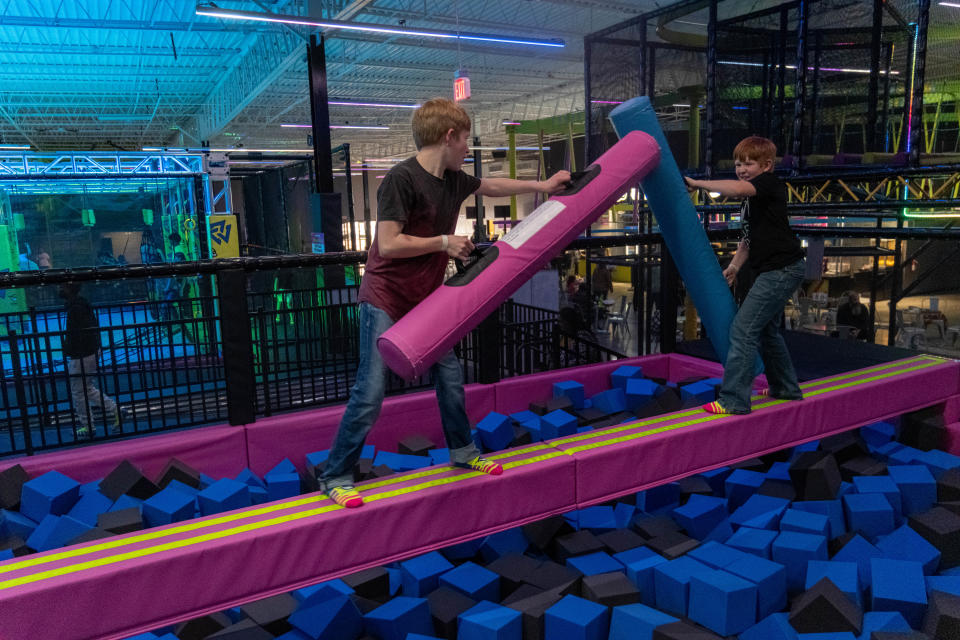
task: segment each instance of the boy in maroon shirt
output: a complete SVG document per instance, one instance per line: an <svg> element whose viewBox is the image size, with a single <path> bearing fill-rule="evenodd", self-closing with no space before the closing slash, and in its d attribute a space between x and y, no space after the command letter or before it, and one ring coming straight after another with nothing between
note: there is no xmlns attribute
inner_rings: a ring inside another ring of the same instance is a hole
<svg viewBox="0 0 960 640"><path fill-rule="evenodd" d="M359 365L355 383L321 479L327 492L336 503L346 507L360 507L364 501L353 485L353 468L359 458L366 436L380 413L385 392L387 369L375 345L378 337L441 284L449 258L467 259L475 247L468 236L453 235L463 200L475 193L494 197L533 192L556 193L570 180L570 172L560 171L544 182L494 178L478 179L460 170L467 153L471 122L466 110L448 99L434 99L426 102L414 112L412 121L413 137L419 153L389 170L378 190L378 219L375 240L370 249L359 293L360 312ZM471 436L465 405L461 364L452 350L432 367L443 428L452 465L494 475L502 474L502 466L482 457Z"/></svg>

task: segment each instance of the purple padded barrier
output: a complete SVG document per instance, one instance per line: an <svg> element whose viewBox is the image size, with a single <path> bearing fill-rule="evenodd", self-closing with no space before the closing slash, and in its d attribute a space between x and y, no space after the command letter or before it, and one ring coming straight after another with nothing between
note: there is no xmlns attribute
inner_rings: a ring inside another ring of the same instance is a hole
<svg viewBox="0 0 960 640"><path fill-rule="evenodd" d="M82 483L90 482L103 478L122 460L129 460L149 478L156 478L172 456L213 477L233 476L247 466L247 449L243 427L212 426L190 430L153 436L30 456L23 456L0 461L0 470L20 463L32 478L52 470L57 470Z"/></svg>
<svg viewBox="0 0 960 640"><path fill-rule="evenodd" d="M60 550L0 562L0 638L7 640L42 640L117 639L364 569L408 557L567 511L575 501L574 460L545 444L497 455L508 471L503 476L493 477L448 467L436 467L359 485L368 502L361 510L344 510L316 494L72 547L68 558Z"/></svg>
<svg viewBox="0 0 960 640"><path fill-rule="evenodd" d="M305 455L311 452L331 448L345 405L337 405L262 419L245 427L249 452L250 469L261 475L287 457L302 471L305 466ZM446 446L440 423L439 412L435 391L431 390L407 395L386 398L380 415L366 441L378 448L396 452L398 440L415 433L429 437L440 447ZM470 384L465 386L466 407L469 419L473 425L494 409L494 387L489 385Z"/></svg>
<svg viewBox="0 0 960 640"><path fill-rule="evenodd" d="M954 422L946 425L947 434L946 435L946 441L944 444L944 450L948 453L955 455L960 455L960 422Z"/></svg>
<svg viewBox="0 0 960 640"><path fill-rule="evenodd" d="M918 356L803 384L805 399L796 403L755 397L753 412L747 416L711 415L697 408L555 440L550 442L577 460L577 500L580 507L605 501L631 492L826 436L937 403L960 390L960 363L930 356Z"/></svg>
<svg viewBox="0 0 960 640"><path fill-rule="evenodd" d="M583 178L575 182L575 189L557 195L539 207L497 242L484 251L484 255L462 275L453 277L437 289L378 338L378 348L388 366L404 379L411 379L423 373L512 294L538 270L579 235L604 211L659 163L659 148L653 138L642 132L632 132L621 139L587 169Z"/></svg>

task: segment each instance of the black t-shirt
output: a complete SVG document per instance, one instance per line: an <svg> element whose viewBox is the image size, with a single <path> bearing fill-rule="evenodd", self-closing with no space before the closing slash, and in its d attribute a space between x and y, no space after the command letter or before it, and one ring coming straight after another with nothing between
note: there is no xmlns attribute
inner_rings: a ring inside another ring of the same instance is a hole
<svg viewBox="0 0 960 640"><path fill-rule="evenodd" d="M67 310L66 329L63 345L63 351L66 356L72 358L82 358L97 353L101 347L99 323L95 312L89 302L80 295L67 302Z"/></svg>
<svg viewBox="0 0 960 640"><path fill-rule="evenodd" d="M479 188L481 180L462 171L445 171L443 178L438 178L424 169L414 156L391 168L384 178L378 190L378 221L394 221L402 224L402 233L422 238L454 233L461 206L464 200ZM395 322L442 284L448 257L445 252L436 252L408 258L387 259L380 256L376 238L370 248L358 300L368 302L385 311Z"/></svg>
<svg viewBox="0 0 960 640"><path fill-rule="evenodd" d="M785 267L796 262L805 256L799 240L789 225L786 207L787 194L785 184L771 172L764 172L750 181L756 190L756 194L744 200L741 206L741 218L743 222L744 238L749 247L749 264L757 274Z"/></svg>

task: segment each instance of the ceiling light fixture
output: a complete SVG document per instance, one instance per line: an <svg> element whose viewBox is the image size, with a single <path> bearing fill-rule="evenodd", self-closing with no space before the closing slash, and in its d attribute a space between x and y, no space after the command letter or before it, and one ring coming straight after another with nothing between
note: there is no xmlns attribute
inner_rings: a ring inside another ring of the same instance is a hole
<svg viewBox="0 0 960 640"><path fill-rule="evenodd" d="M939 2L938 4L942 6L944 6L956 8L960 8L960 4L948 2Z"/></svg>
<svg viewBox="0 0 960 640"><path fill-rule="evenodd" d="M503 146L494 147L492 146L469 146L468 149L471 150L491 151L496 150L509 150L511 147ZM525 146L517 146L514 150L521 151L537 151L541 150L541 147ZM543 146L542 150L550 150L550 146Z"/></svg>
<svg viewBox="0 0 960 640"><path fill-rule="evenodd" d="M361 102L357 102L334 100L329 100L328 105L347 106L376 107L383 108L405 108L414 109L420 107L420 104L401 104L383 103Z"/></svg>
<svg viewBox="0 0 960 640"><path fill-rule="evenodd" d="M388 130L389 126L379 125L330 125L329 129L352 129L375 130ZM306 124L281 124L280 126L284 128L312 128L312 125Z"/></svg>
<svg viewBox="0 0 960 640"><path fill-rule="evenodd" d="M0 150L29 150L31 149L30 145L12 145L0 144Z"/></svg>
<svg viewBox="0 0 960 640"><path fill-rule="evenodd" d="M463 32L452 32L418 28L409 28L384 24L366 23L332 20L320 20L301 16L221 9L217 7L198 5L195 10L197 15L220 18L307 26L323 28L388 34L397 36L426 37L454 40L458 39L471 41L561 48L565 46L565 41L558 39L523 38L503 35Z"/></svg>

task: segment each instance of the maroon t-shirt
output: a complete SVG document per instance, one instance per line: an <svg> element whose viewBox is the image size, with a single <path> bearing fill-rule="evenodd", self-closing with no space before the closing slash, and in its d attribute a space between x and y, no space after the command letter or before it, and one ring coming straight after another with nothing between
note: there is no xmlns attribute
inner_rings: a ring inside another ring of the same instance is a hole
<svg viewBox="0 0 960 640"><path fill-rule="evenodd" d="M394 221L402 224L401 232L410 236L429 237L454 233L461 206L464 200L479 188L481 180L462 171L445 171L443 178L438 178L425 170L413 156L391 169L384 178L378 190L378 221ZM370 249L359 291L359 301L369 303L385 311L395 322L442 284L448 258L447 253L439 251L409 258L384 258L380 256L376 236Z"/></svg>

